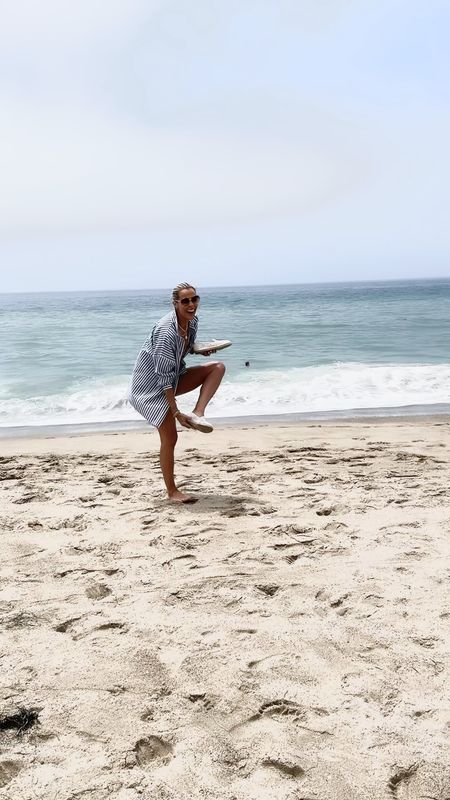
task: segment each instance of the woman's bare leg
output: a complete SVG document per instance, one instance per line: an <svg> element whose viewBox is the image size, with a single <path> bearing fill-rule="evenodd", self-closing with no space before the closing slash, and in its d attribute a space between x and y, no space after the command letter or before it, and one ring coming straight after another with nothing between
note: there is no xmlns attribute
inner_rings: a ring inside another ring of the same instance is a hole
<svg viewBox="0 0 450 800"><path fill-rule="evenodd" d="M192 391L200 386L201 388L197 402L193 410L198 416L203 416L207 405L216 392L223 378L225 371L225 365L221 362L211 362L203 366L190 367L179 379L176 395L183 394Z"/></svg>
<svg viewBox="0 0 450 800"><path fill-rule="evenodd" d="M160 452L160 464L162 473L169 497L172 502L187 503L195 502L196 498L179 491L175 485L174 472L174 451L178 436L177 435L175 420L169 410L162 424L158 429L160 436L161 443Z"/></svg>
<svg viewBox="0 0 450 800"><path fill-rule="evenodd" d="M207 404L216 392L225 372L225 365L220 362L212 362L202 366L189 368L179 380L176 393L178 395L192 391L200 386L201 390L194 411L198 416L203 416ZM174 417L169 410L162 424L158 429L161 441L160 454L160 466L169 497L172 502L187 503L196 502L195 498L178 490L175 483L174 472L174 451L178 436Z"/></svg>

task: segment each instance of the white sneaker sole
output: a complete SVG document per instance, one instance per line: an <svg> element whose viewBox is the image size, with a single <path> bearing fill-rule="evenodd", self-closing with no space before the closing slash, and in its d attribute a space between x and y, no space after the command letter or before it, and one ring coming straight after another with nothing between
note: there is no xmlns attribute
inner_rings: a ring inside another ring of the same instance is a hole
<svg viewBox="0 0 450 800"><path fill-rule="evenodd" d="M210 423L206 422L199 421L202 419L190 414L189 413L188 417L194 429L199 431L203 433L210 433L213 431L213 427Z"/></svg>
<svg viewBox="0 0 450 800"><path fill-rule="evenodd" d="M233 343L229 340L213 340L209 342L199 342L194 344L193 348L193 352L197 354L201 354L205 353L218 351L227 348Z"/></svg>

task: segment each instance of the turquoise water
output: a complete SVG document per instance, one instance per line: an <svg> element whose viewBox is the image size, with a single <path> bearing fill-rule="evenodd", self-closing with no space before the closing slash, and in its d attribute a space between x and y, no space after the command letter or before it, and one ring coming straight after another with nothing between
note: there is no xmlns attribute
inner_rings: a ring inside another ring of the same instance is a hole
<svg viewBox="0 0 450 800"><path fill-rule="evenodd" d="M202 299L199 311L199 339L230 338L234 345L218 355L227 365L226 379L210 407L210 417L226 417L291 413L332 413L360 409L405 409L411 406L430 409L437 404L450 404L450 279L444 280L209 289L197 287ZM125 401L129 380L139 348L155 322L170 309L170 291L141 291L0 295L0 427L139 421L139 416ZM187 364L204 363L202 356L190 357ZM192 405L189 397L179 404Z"/></svg>

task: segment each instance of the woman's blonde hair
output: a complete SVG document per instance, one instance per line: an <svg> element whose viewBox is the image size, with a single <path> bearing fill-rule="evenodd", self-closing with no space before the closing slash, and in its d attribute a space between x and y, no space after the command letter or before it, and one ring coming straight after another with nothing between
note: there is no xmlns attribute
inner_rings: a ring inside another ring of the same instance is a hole
<svg viewBox="0 0 450 800"><path fill-rule="evenodd" d="M174 303L179 300L179 295L180 291L187 289L193 289L194 293L197 290L189 283L183 282L174 287L172 291L172 302L175 302Z"/></svg>

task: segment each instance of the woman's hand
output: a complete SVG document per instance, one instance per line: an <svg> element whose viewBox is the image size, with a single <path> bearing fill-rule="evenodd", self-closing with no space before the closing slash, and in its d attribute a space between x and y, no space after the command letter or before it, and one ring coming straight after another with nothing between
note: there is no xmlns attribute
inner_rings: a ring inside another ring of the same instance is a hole
<svg viewBox="0 0 450 800"><path fill-rule="evenodd" d="M187 428L192 429L192 426L189 419L187 415L182 413L183 412L178 412L175 417L175 418L183 427Z"/></svg>
<svg viewBox="0 0 450 800"><path fill-rule="evenodd" d="M208 357L213 354L217 352L216 350L210 350L201 354L205 356L206 357Z"/></svg>

